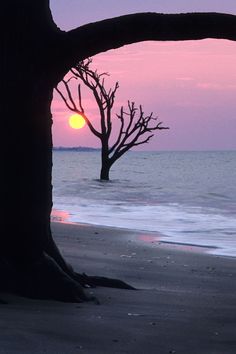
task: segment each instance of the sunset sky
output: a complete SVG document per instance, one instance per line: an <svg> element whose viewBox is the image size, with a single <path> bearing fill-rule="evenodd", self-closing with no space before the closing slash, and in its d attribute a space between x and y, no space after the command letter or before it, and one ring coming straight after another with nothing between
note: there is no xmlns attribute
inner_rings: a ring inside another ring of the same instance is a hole
<svg viewBox="0 0 236 354"><path fill-rule="evenodd" d="M227 150L236 149L236 46L235 42L220 40L204 40L202 41L170 42L147 42L130 45L122 48L97 55L93 59L93 67L102 72L109 72L110 76L107 81L107 88L119 80L119 86L114 113L118 111L121 105L125 105L128 99L142 105L145 113L154 112L165 125L170 127L170 130L159 132L150 143L140 148L147 150ZM145 0L122 0L118 2L109 0L51 0L51 7L54 19L61 29L68 30L86 23L129 13L150 11L168 13L201 11L222 12L236 14L236 0L230 0ZM71 114L56 93L52 109L54 119L53 132L54 146L88 146L99 147L99 142L90 132L87 127L77 130L72 129L68 123L68 119ZM84 92L84 105L87 114L95 125L98 117L94 101Z"/></svg>

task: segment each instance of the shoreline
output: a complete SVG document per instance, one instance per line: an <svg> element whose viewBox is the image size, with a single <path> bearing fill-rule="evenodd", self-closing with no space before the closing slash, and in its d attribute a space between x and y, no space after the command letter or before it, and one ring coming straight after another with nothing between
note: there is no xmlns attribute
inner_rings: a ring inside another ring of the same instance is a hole
<svg viewBox="0 0 236 354"><path fill-rule="evenodd" d="M8 301L7 305L1 305L0 328L0 353L47 354L114 354L166 354L171 353L192 354L232 354L236 353L235 326L236 283L232 280L236 278L235 259L212 255L202 252L190 252L158 243L154 246L137 239L137 232L130 232L119 229L98 227L99 226L52 223L53 236L63 255L77 272L121 279L137 288L137 291L105 288L86 289L100 300L100 306L91 303L75 304L44 300L33 300L5 294L1 294L1 299Z"/></svg>
<svg viewBox="0 0 236 354"><path fill-rule="evenodd" d="M190 242L186 242L171 241L172 237L159 233L161 232L135 229L97 224L93 224L84 222L75 222L69 221L69 214L61 210L53 209L52 219L51 220L51 224L56 223L70 225L75 225L80 226L82 225L91 227L95 227L103 229L109 229L120 230L128 234L147 235L146 240L143 238L143 242L150 244L157 244L155 243L162 244L164 248L164 246L177 248L188 251L194 252L203 252L212 255L236 259L236 255L231 255L222 253L224 249L219 247L201 244L197 244ZM148 237L150 238L148 241Z"/></svg>

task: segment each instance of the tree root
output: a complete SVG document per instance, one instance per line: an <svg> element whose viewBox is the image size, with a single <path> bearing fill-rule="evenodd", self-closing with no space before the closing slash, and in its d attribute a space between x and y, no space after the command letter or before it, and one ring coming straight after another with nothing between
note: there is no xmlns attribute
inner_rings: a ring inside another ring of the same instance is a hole
<svg viewBox="0 0 236 354"><path fill-rule="evenodd" d="M87 301L91 301L97 304L100 302L95 297L90 295L86 289L87 288L93 288L97 286L135 290L133 287L120 280L109 278L76 273L71 266L67 265L63 270L54 259L48 255L44 253L38 260L32 263L21 265L14 265L4 260L4 279L5 286L1 286L1 290L17 294L26 297L37 299L53 299L58 301L67 302L78 303ZM3 268L1 267L1 279L3 272ZM4 304L4 300L0 300L0 304ZM1 266L3 265L1 261Z"/></svg>
<svg viewBox="0 0 236 354"><path fill-rule="evenodd" d="M79 282L83 287L91 287L93 288L98 286L105 287L115 288L132 290L136 290L135 288L121 280L117 279L110 278L98 276L89 276L84 273L83 274L75 273L74 271L74 275L73 278Z"/></svg>

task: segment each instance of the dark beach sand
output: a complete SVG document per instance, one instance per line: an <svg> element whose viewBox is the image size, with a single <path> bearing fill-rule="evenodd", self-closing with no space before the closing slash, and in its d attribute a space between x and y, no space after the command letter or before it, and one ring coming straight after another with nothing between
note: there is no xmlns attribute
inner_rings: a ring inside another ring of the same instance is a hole
<svg viewBox="0 0 236 354"><path fill-rule="evenodd" d="M0 304L0 353L60 353L103 354L107 353L162 354L166 353L227 354L236 353L236 259L209 255L204 248L184 247L172 244L161 243L151 235L123 230L84 225L70 225L53 223L53 233L64 255L77 271L93 275L101 275L120 278L140 289L138 291L98 288L91 290L100 300L100 306L92 303L71 304L49 301L32 300L1 294L1 298L10 301L8 305Z"/></svg>

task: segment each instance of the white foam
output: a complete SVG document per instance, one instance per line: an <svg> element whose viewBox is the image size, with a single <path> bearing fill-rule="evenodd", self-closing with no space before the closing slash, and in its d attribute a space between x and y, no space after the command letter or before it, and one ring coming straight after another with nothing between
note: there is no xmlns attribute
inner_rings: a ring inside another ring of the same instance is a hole
<svg viewBox="0 0 236 354"><path fill-rule="evenodd" d="M176 203L151 206L149 205L130 205L108 201L97 204L93 201L80 199L80 205L76 204L77 200L70 199L68 204L64 198L59 203L55 201L54 208L68 212L68 222L80 222L92 224L148 231L161 233L164 240L171 238L171 242L176 242L180 243L211 247L216 247L211 252L217 254L232 256L236 256L236 219L231 215L221 215L217 209L197 207L183 206Z"/></svg>

